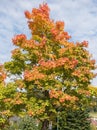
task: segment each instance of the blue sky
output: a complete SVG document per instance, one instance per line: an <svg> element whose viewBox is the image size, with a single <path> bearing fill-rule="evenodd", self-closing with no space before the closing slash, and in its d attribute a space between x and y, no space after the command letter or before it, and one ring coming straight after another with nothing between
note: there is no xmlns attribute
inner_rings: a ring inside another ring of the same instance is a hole
<svg viewBox="0 0 97 130"><path fill-rule="evenodd" d="M72 37L72 39L71 40L75 42L77 41L81 41L85 40L89 41L89 50L92 55L93 53L93 57L96 61L97 64L97 0L1 0L0 3L0 63L4 63L5 61L9 61L11 56L11 51L14 47L12 44L12 39L14 35L23 33L27 35L28 37L30 36L30 32L27 25L27 22L24 15L24 11L27 10L31 11L33 7L38 7L43 1L48 3L49 6L51 10L50 15L51 13L51 18L53 18L55 20L60 20L64 21L66 26L65 28L66 32L67 30ZM97 86L97 78L95 78L92 82L93 86Z"/></svg>

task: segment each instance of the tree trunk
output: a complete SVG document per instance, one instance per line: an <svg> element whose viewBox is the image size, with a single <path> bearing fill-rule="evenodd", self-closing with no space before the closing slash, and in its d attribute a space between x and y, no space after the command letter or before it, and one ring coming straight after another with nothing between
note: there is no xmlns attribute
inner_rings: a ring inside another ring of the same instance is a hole
<svg viewBox="0 0 97 130"><path fill-rule="evenodd" d="M42 123L42 127L41 130L48 130L49 122L48 120L44 120Z"/></svg>

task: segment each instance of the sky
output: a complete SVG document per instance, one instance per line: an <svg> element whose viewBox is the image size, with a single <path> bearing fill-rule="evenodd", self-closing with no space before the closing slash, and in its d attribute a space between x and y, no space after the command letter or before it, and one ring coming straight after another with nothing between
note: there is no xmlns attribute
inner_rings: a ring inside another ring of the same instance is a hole
<svg viewBox="0 0 97 130"><path fill-rule="evenodd" d="M20 34L26 34L28 37L29 39L30 35L30 30L28 29L27 20L25 17L24 12L25 11L27 10L32 11L32 8L36 8L40 6L38 5L44 2L47 2L50 8L50 15L53 20L60 20L65 22L65 31L66 31L72 36L71 40L74 42L81 41L85 40L89 42L89 49L88 47L89 52L93 55L93 57L96 61L96 65L97 63L97 0L1 0L0 3L0 63L3 63L10 60L11 56L11 51L14 47L12 43L12 39L15 35ZM92 82L92 85L97 86L97 78L94 78ZM96 73L97 71L97 70L95 71Z"/></svg>

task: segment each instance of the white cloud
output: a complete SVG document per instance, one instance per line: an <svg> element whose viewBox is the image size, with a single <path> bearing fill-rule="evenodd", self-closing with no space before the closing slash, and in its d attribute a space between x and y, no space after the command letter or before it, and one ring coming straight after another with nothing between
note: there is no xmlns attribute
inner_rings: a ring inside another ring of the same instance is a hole
<svg viewBox="0 0 97 130"><path fill-rule="evenodd" d="M54 1L50 0L47 0L48 3L51 9L51 17L56 20L60 20L65 21L66 26L65 29L70 32L68 33L72 36L72 40L76 42L76 41L80 41L85 40L89 41L89 50L93 55L97 63L96 49L97 51L97 30L96 32L97 24L97 2L94 0L58 0ZM12 0L4 0L0 2L0 62L8 61L10 58L10 51L11 51L13 47L11 41L12 38L15 34L24 33L27 35L29 35L30 31L28 29L26 22L27 22L25 18L24 13L25 10L29 10L31 11L33 7L38 7L40 3L41 3L45 0ZM94 85L97 85L97 77L93 82Z"/></svg>

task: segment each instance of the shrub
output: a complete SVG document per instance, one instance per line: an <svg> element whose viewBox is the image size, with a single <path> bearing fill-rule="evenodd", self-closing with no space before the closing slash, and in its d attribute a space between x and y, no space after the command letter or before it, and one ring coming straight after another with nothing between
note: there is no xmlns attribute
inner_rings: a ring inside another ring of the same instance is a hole
<svg viewBox="0 0 97 130"><path fill-rule="evenodd" d="M58 128L59 126L58 130L90 130L90 124L89 115L87 110L83 110L79 109L81 110L70 110L66 113L63 112L59 113L59 118L58 121L59 119Z"/></svg>
<svg viewBox="0 0 97 130"><path fill-rule="evenodd" d="M40 130L39 127L40 129L40 124L38 124L36 119L33 119L33 118L29 116L24 116L26 117L22 118L15 123L16 122L12 123L14 124L5 129L6 130Z"/></svg>

